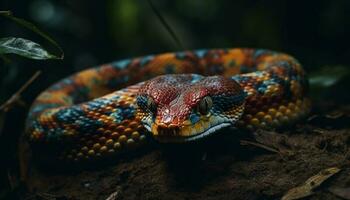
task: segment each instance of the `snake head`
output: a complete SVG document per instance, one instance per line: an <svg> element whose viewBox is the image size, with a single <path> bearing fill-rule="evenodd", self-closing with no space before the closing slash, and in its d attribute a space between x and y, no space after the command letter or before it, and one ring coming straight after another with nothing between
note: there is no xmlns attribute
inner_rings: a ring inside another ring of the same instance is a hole
<svg viewBox="0 0 350 200"><path fill-rule="evenodd" d="M162 142L183 142L196 140L212 134L221 128L234 125L243 113L246 94L237 82L231 79L220 76L212 76L206 77L194 74L180 74L176 75L167 75L159 76L144 83L141 87L137 96L138 116L146 129L151 132L154 138Z"/></svg>

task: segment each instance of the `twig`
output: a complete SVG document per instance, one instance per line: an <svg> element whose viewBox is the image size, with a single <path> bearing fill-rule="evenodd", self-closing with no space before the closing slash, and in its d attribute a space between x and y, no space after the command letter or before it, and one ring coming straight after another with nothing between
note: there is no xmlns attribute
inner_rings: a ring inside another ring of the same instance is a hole
<svg viewBox="0 0 350 200"><path fill-rule="evenodd" d="M148 3L157 17L169 33L174 40L176 44L177 44L179 48L184 49L184 47L179 39L171 27L166 21L164 17L163 17L159 11L155 6L152 1L153 0L147 0Z"/></svg>
<svg viewBox="0 0 350 200"><path fill-rule="evenodd" d="M11 190L14 190L16 184L15 183L14 177L12 176L9 170L7 170L7 176L8 182L10 186Z"/></svg>
<svg viewBox="0 0 350 200"><path fill-rule="evenodd" d="M288 191L281 199L282 200L294 200L303 198L314 194L314 190L319 187L322 183L337 173L341 170L341 168L335 167L330 167L332 168L328 168L321 171L317 174L309 178L301 185L293 188Z"/></svg>
<svg viewBox="0 0 350 200"><path fill-rule="evenodd" d="M117 200L119 196L119 191L116 191L114 192L107 197L106 200Z"/></svg>
<svg viewBox="0 0 350 200"><path fill-rule="evenodd" d="M0 11L0 15L1 14L11 15L13 13L9 10L5 11Z"/></svg>
<svg viewBox="0 0 350 200"><path fill-rule="evenodd" d="M280 154L280 152L279 151L275 149L259 143L249 141L243 140L240 141L241 145L250 145L258 147L266 150L269 151Z"/></svg>
<svg viewBox="0 0 350 200"><path fill-rule="evenodd" d="M13 107L16 103L20 102L21 94L24 90L28 88L28 87L41 73L41 71L37 71L23 86L15 93L4 103L0 106L0 111L2 111L6 112Z"/></svg>

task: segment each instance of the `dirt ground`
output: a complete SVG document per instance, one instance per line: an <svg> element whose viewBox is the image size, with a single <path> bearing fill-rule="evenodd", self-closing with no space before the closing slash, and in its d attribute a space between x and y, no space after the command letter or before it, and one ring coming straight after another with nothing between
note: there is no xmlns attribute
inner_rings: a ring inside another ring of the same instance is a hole
<svg viewBox="0 0 350 200"><path fill-rule="evenodd" d="M58 166L59 170L48 169L42 166L37 166L35 162L28 160L28 155L21 156L23 188L21 194L24 199L160 199L279 199L291 189L302 185L311 177L332 166L341 170L321 183L311 182L315 186L306 198L311 199L350 199L349 153L350 133L350 107L320 105L320 109L316 107L310 117L302 123L279 133L273 132L261 131L251 134L233 130L226 130L202 142L185 145L160 145L153 141L150 146L132 154L117 157L115 162L89 166L78 169L67 169L67 166ZM316 182L320 179L315 178Z"/></svg>

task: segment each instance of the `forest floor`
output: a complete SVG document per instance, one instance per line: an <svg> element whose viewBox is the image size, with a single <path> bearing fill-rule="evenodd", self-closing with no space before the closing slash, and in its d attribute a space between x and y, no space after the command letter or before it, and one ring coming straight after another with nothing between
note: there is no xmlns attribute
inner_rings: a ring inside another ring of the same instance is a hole
<svg viewBox="0 0 350 200"><path fill-rule="evenodd" d="M274 132L260 131L250 134L232 130L228 130L209 138L203 142L184 145L165 146L155 143L131 156L121 156L114 162L80 170L56 170L44 169L31 161L25 153L20 154L20 163L22 186L18 192L23 199L153 199L282 199L299 199L303 197L310 199L350 199L350 167L349 162L350 152L350 106L318 104L314 106L313 112L308 119L292 128L278 133Z"/></svg>

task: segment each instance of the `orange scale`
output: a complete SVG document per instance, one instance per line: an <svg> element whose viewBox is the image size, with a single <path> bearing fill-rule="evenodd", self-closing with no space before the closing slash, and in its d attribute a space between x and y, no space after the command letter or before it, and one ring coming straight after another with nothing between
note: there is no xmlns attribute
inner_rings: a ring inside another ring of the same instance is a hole
<svg viewBox="0 0 350 200"><path fill-rule="evenodd" d="M139 123L136 121L132 121L129 123L129 127L133 129L136 129Z"/></svg>
<svg viewBox="0 0 350 200"><path fill-rule="evenodd" d="M80 151L86 153L88 152L89 148L87 146L83 146Z"/></svg>
<svg viewBox="0 0 350 200"><path fill-rule="evenodd" d="M283 115L281 112L276 112L275 118L280 119L284 116Z"/></svg>
<svg viewBox="0 0 350 200"><path fill-rule="evenodd" d="M130 134L134 131L130 128L126 128L124 131L124 134L130 136L128 135L132 135Z"/></svg>
<svg viewBox="0 0 350 200"><path fill-rule="evenodd" d="M114 132L109 136L113 139L118 139L120 135L118 132Z"/></svg>
<svg viewBox="0 0 350 200"><path fill-rule="evenodd" d="M102 146L99 150L100 153L106 153L108 149L107 146Z"/></svg>
<svg viewBox="0 0 350 200"><path fill-rule="evenodd" d="M101 144L97 143L95 143L94 145L93 143L92 149L96 151L100 149L101 148Z"/></svg>
<svg viewBox="0 0 350 200"><path fill-rule="evenodd" d="M256 115L257 118L262 119L265 115L265 113L263 112L258 112Z"/></svg>
<svg viewBox="0 0 350 200"><path fill-rule="evenodd" d="M268 75L264 76L263 76L262 80L265 81L270 80L270 76Z"/></svg>
<svg viewBox="0 0 350 200"><path fill-rule="evenodd" d="M288 106L289 109L293 111L297 108L296 107L294 103L289 103Z"/></svg>
<svg viewBox="0 0 350 200"><path fill-rule="evenodd" d="M133 132L132 132L131 136L134 140L138 140L140 136L139 132L135 131Z"/></svg>
<svg viewBox="0 0 350 200"><path fill-rule="evenodd" d="M287 109L286 106L282 105L279 107L279 111L283 113L285 113L286 109Z"/></svg>
<svg viewBox="0 0 350 200"><path fill-rule="evenodd" d="M125 143L127 141L127 137L125 135L121 135L118 139L118 142L121 143Z"/></svg>
<svg viewBox="0 0 350 200"><path fill-rule="evenodd" d="M105 129L101 127L102 128L98 128L97 131L99 133L104 133L106 130Z"/></svg>
<svg viewBox="0 0 350 200"><path fill-rule="evenodd" d="M124 100L120 100L118 103L119 106L122 106L126 104Z"/></svg>
<svg viewBox="0 0 350 200"><path fill-rule="evenodd" d="M114 140L113 139L109 139L105 142L106 146L111 147L113 146L114 142Z"/></svg>
<svg viewBox="0 0 350 200"><path fill-rule="evenodd" d="M110 130L105 130L103 133L104 136L107 136L111 134L113 132Z"/></svg>
<svg viewBox="0 0 350 200"><path fill-rule="evenodd" d="M94 112L94 116L99 117L103 114L100 113L101 111L97 112Z"/></svg>
<svg viewBox="0 0 350 200"><path fill-rule="evenodd" d="M124 132L125 128L125 126L121 125L119 125L116 129L117 132Z"/></svg>
<svg viewBox="0 0 350 200"><path fill-rule="evenodd" d="M117 127L118 126L114 123L110 123L109 122L108 127L110 130L115 130Z"/></svg>
<svg viewBox="0 0 350 200"><path fill-rule="evenodd" d="M130 121L131 120L126 120L128 119L122 121L122 125L127 127L129 125Z"/></svg>
<svg viewBox="0 0 350 200"><path fill-rule="evenodd" d="M107 140L106 137L101 137L98 139L101 144L104 144L106 141Z"/></svg>
<svg viewBox="0 0 350 200"><path fill-rule="evenodd" d="M131 97L127 97L126 100L126 101L130 103L130 102L134 102L135 99Z"/></svg>
<svg viewBox="0 0 350 200"><path fill-rule="evenodd" d="M251 87L245 86L244 85L243 90L247 91L251 89Z"/></svg>
<svg viewBox="0 0 350 200"><path fill-rule="evenodd" d="M110 125L109 120L105 119L101 119L98 121L102 122L105 126L108 126L109 123Z"/></svg>
<svg viewBox="0 0 350 200"><path fill-rule="evenodd" d="M271 108L269 109L268 110L268 114L272 116L276 116L275 115L277 111L275 110L277 109Z"/></svg>
<svg viewBox="0 0 350 200"><path fill-rule="evenodd" d="M107 116L101 113L99 113L99 117L102 119L103 119Z"/></svg>
<svg viewBox="0 0 350 200"><path fill-rule="evenodd" d="M109 106L105 107L105 109L109 111L109 110L113 110L113 107Z"/></svg>
<svg viewBox="0 0 350 200"><path fill-rule="evenodd" d="M259 126L260 122L257 118L252 118L249 123L250 124L254 126Z"/></svg>
<svg viewBox="0 0 350 200"><path fill-rule="evenodd" d="M269 115L265 115L264 117L264 121L267 123L271 124L272 122L272 117Z"/></svg>
<svg viewBox="0 0 350 200"><path fill-rule="evenodd" d="M290 116L292 115L292 111L290 109L286 109L285 114L285 115Z"/></svg>
<svg viewBox="0 0 350 200"><path fill-rule="evenodd" d="M139 125L137 128L137 130L141 130L145 129L143 125Z"/></svg>

